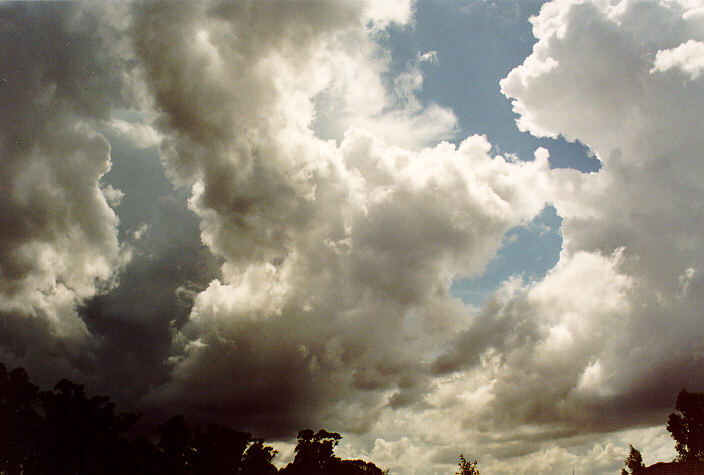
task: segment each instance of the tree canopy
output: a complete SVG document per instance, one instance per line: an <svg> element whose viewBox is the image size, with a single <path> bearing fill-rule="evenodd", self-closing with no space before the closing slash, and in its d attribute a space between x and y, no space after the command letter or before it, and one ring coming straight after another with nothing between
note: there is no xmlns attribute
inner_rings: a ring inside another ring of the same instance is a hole
<svg viewBox="0 0 704 475"><path fill-rule="evenodd" d="M143 436L127 439L126 434L140 418L136 413L115 413L115 406L107 396L87 396L83 386L65 379L58 382L52 391L42 391L30 381L25 369L17 368L9 372L0 362L0 473L10 475L70 474L75 475L91 474L118 475L126 474L173 475L221 475L230 474L269 475L279 472L272 462L277 452L262 439L218 424L210 424L203 430L200 425L189 426L182 415L174 415L158 427L159 438L156 444ZM307 429L299 432L294 461L280 472L291 474L382 475L382 471L372 463L360 460L342 460L334 455L334 449L341 438L340 434L321 429L316 433Z"/></svg>
<svg viewBox="0 0 704 475"><path fill-rule="evenodd" d="M294 461L287 465L281 472L288 475L322 475L326 474L353 475L382 475L384 472L372 463L361 460L344 460L334 456L334 449L338 444L341 438L340 434L333 432L328 432L322 429L315 433L311 428L298 432L297 443Z"/></svg>
<svg viewBox="0 0 704 475"><path fill-rule="evenodd" d="M689 393L683 388L677 396L675 408L677 412L669 414L667 428L676 442L675 448L678 453L678 461L704 461L704 393Z"/></svg>
<svg viewBox="0 0 704 475"><path fill-rule="evenodd" d="M622 474L640 474L645 467L640 451L634 448L632 444L629 444L629 452L624 462L626 469L622 469Z"/></svg>
<svg viewBox="0 0 704 475"><path fill-rule="evenodd" d="M462 453L461 455L460 453L458 465L459 469L459 472L456 472L456 475L480 475L480 471L477 467L477 460L472 461L466 460Z"/></svg>

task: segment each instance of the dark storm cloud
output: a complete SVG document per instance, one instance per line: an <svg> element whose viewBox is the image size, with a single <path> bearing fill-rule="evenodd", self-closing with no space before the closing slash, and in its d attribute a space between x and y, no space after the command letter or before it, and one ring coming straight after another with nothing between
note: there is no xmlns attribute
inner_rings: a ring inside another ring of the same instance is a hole
<svg viewBox="0 0 704 475"><path fill-rule="evenodd" d="M185 322L192 301L179 302L175 295L178 287L205 286L217 270L199 241L197 225L182 196L174 194L154 151L144 150L130 123L115 118L115 113L139 107L140 88L133 74L135 65L124 32L124 13L120 4L94 5L63 3L7 3L0 6L3 70L0 91L3 196L0 203L3 225L0 238L4 244L0 262L3 315L2 344L5 363L25 365L39 382L49 387L64 375L86 384L91 391L109 393L123 404L136 405L148 388L167 379L164 362L170 351L172 330ZM112 208L120 205L121 223Z"/></svg>
<svg viewBox="0 0 704 475"><path fill-rule="evenodd" d="M112 146L113 167L104 180L124 193L118 208L121 240L131 245L131 259L119 276L119 286L108 293L97 296L88 301L82 311L82 316L96 344L93 350L97 364L92 381L95 389L112 395L118 402L139 406L139 400L151 387L168 380L168 368L164 363L169 356L173 331L181 327L186 320L192 304L189 292L204 288L217 273L217 263L200 242L197 220L187 208L184 194L175 191L164 175L155 146L142 148L108 127L106 134Z"/></svg>
<svg viewBox="0 0 704 475"><path fill-rule="evenodd" d="M59 3L3 3L0 7L1 76L0 82L0 145L2 156L0 163L0 219L3 224L0 235L0 308L13 319L41 318L49 328L39 334L49 338L65 338L80 346L87 329L76 313L76 306L102 289L109 287L115 271L128 257L117 241L118 219L106 201L100 179L110 169L110 145L94 128L95 123L109 117L109 107L124 103L127 98L121 81L126 67L107 54L108 48L102 41L106 29L95 16L77 4Z"/></svg>

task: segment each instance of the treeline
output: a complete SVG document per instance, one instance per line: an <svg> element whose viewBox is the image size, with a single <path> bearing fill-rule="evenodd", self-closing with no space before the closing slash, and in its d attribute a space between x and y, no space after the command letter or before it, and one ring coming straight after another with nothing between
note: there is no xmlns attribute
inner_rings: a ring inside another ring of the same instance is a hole
<svg viewBox="0 0 704 475"><path fill-rule="evenodd" d="M291 475L339 474L344 475L380 475L384 473L372 463L359 460L342 460L333 454L341 436L335 432L305 430L299 431L294 461L278 471L272 462L276 451L263 440L221 425L209 424L204 430L201 426L189 427L182 415L173 416L158 427L158 441L154 442L142 436L129 438L125 434L140 419L138 414L115 412L115 406L107 396L87 396L82 385L63 379L56 384L53 391L42 391L30 382L27 372L20 367L10 371L0 362L0 474L14 475L75 474L102 474L199 475L242 474L265 475L279 473Z"/></svg>

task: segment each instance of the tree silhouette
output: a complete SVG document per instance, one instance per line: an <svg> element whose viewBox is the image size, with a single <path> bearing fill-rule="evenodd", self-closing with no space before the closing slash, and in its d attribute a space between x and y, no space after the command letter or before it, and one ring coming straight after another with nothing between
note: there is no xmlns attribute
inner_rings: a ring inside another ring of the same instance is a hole
<svg viewBox="0 0 704 475"><path fill-rule="evenodd" d="M183 475L208 475L241 474L264 475L276 473L276 468L271 462L276 453L272 447L264 445L263 439L252 439L251 434L237 431L217 424L209 424L205 433L198 426L192 431L181 415L172 417L159 427L161 437L157 447L161 457L159 468L156 473Z"/></svg>
<svg viewBox="0 0 704 475"><path fill-rule="evenodd" d="M123 455L128 446L127 442L123 435L137 420L140 416L123 413L114 415L114 405L106 396L94 396L89 398L85 395L83 387L63 378L55 387L55 392L47 391L40 393L40 397L43 416L36 441L38 452L38 469L40 473L71 474L89 474L100 473L104 474L123 473Z"/></svg>
<svg viewBox="0 0 704 475"><path fill-rule="evenodd" d="M256 475L268 475L278 472L271 462L277 452L272 447L263 445L263 439L252 439L242 458L242 462L238 473Z"/></svg>
<svg viewBox="0 0 704 475"><path fill-rule="evenodd" d="M638 450L634 448L632 444L629 444L629 452L626 459L625 458L624 464L629 471L622 469L622 473L638 474L642 472L645 466L642 460L642 455Z"/></svg>
<svg viewBox="0 0 704 475"><path fill-rule="evenodd" d="M181 415L173 416L158 427L159 439L157 444L142 436L128 440L124 435L139 419L138 415L127 413L115 414L115 406L107 396L87 396L82 385L63 379L56 384L53 391L42 391L30 381L25 369L17 368L9 372L0 362L0 475L79 475L90 474L113 475L270 475L278 472L272 461L276 453L272 447L246 433L215 424L209 424L204 432L199 425L192 429ZM280 471L289 474L322 475L384 475L373 463L360 460L342 460L333 454L341 437L339 433L306 429L299 432L294 461Z"/></svg>
<svg viewBox="0 0 704 475"><path fill-rule="evenodd" d="M140 436L129 441L126 448L122 465L125 469L129 469L124 472L134 475L154 475L164 473L164 467L161 455L154 444L145 437Z"/></svg>
<svg viewBox="0 0 704 475"><path fill-rule="evenodd" d="M194 447L193 466L194 473L200 473L216 475L237 473L241 464L242 457L250 439L251 434L236 431L226 427L215 424L209 424L205 433L201 433L199 429L196 429L193 443Z"/></svg>
<svg viewBox="0 0 704 475"><path fill-rule="evenodd" d="M676 442L675 448L678 453L677 461L704 461L704 393L689 393L683 388L677 396L675 408L676 413L671 413L668 418L667 430L669 431Z"/></svg>
<svg viewBox="0 0 704 475"><path fill-rule="evenodd" d="M460 453L458 465L460 471L455 473L458 475L480 475L480 471L477 467L477 460L469 461Z"/></svg>
<svg viewBox="0 0 704 475"><path fill-rule="evenodd" d="M340 434L333 432L328 432L322 429L315 433L310 429L299 431L294 461L286 466L280 472L289 475L382 475L384 472L372 463L359 460L341 460L334 455L334 449L338 444L341 438Z"/></svg>
<svg viewBox="0 0 704 475"><path fill-rule="evenodd" d="M160 439L157 445L163 456L163 469L165 473L169 473L175 475L184 475L191 472L193 444L193 435L182 415L175 415L159 426Z"/></svg>
<svg viewBox="0 0 704 475"><path fill-rule="evenodd" d="M333 466L335 461L334 448L339 442L341 438L340 434L332 432L328 432L322 429L315 433L310 429L305 429L298 432L294 461L286 467L287 473L302 474L323 474L332 473Z"/></svg>
<svg viewBox="0 0 704 475"><path fill-rule="evenodd" d="M0 363L0 473L17 474L31 471L37 458L36 448L34 442L42 419L37 412L39 404L39 388L31 383L25 370L21 368L16 368L8 373L5 366Z"/></svg>
<svg viewBox="0 0 704 475"><path fill-rule="evenodd" d="M335 470L333 473L341 475L382 475L387 473L389 471L383 471L371 462L367 462L359 459L354 460L338 460L335 465Z"/></svg>

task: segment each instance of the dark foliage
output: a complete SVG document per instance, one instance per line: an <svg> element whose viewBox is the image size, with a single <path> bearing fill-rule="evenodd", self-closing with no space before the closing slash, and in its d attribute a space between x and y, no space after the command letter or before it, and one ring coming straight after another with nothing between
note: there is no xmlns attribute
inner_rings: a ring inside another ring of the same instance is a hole
<svg viewBox="0 0 704 475"><path fill-rule="evenodd" d="M30 382L26 371L20 367L8 372L0 362L0 474L15 475L77 475L90 474L119 475L219 475L230 474L267 475L278 473L272 461L277 451L252 435L212 423L203 431L199 425L191 429L181 415L174 416L159 426L159 441L155 444L142 436L127 440L125 434L139 419L138 415L126 413L115 414L115 406L107 396L86 396L83 386L64 379L58 382L53 391L42 391ZM342 460L334 456L334 449L341 437L338 433L305 431L299 432L295 460L281 472L292 474L381 475L382 471L372 463L359 460Z"/></svg>
<svg viewBox="0 0 704 475"><path fill-rule="evenodd" d="M678 461L704 461L704 393L688 393L685 388L681 390L677 397L675 407L676 413L671 413L668 418L667 428L676 442L675 447L678 453Z"/></svg>
<svg viewBox="0 0 704 475"><path fill-rule="evenodd" d="M81 473L98 473L111 474L122 473L126 467L121 467L127 443L123 435L139 418L133 414L114 414L114 404L110 402L108 397L96 396L88 398L82 386L63 379L54 387L55 392L47 391L40 393L41 410L43 414L39 432L35 439L37 448L36 470L40 473L72 474Z"/></svg>
<svg viewBox="0 0 704 475"><path fill-rule="evenodd" d="M310 429L299 431L294 461L286 466L281 472L288 475L327 475L331 474L350 475L382 475L384 472L372 463L359 460L342 460L334 455L334 449L341 438L340 434L320 429L316 434Z"/></svg>
<svg viewBox="0 0 704 475"><path fill-rule="evenodd" d="M624 464L627 469L622 469L622 473L631 474L637 474L641 473L645 467L643 462L641 453L630 444L629 445L629 452L627 457L624 462Z"/></svg>
<svg viewBox="0 0 704 475"><path fill-rule="evenodd" d="M38 456L35 438L38 433L42 420L37 411L40 399L39 388L29 382L28 376L25 370L21 368L16 368L8 373L5 366L0 363L0 472L12 474L25 472L33 469L33 462L37 460Z"/></svg>
<svg viewBox="0 0 704 475"><path fill-rule="evenodd" d="M191 429L182 416L174 416L159 427L160 439L156 445L142 436L129 440L124 435L139 419L139 415L124 413L115 414L114 404L105 396L87 397L82 386L65 379L58 382L53 391L42 391L30 382L26 371L20 367L7 373L6 367L0 363L0 473L11 475L79 474L100 474L111 475L128 474L173 475L266 474L277 473L272 462L275 452L260 439L252 439L250 434L211 424L204 432L198 427Z"/></svg>
<svg viewBox="0 0 704 475"><path fill-rule="evenodd" d="M263 444L263 439L254 439L244 453L241 464L239 473L257 475L266 475L278 472L271 462L277 452L271 447Z"/></svg>

